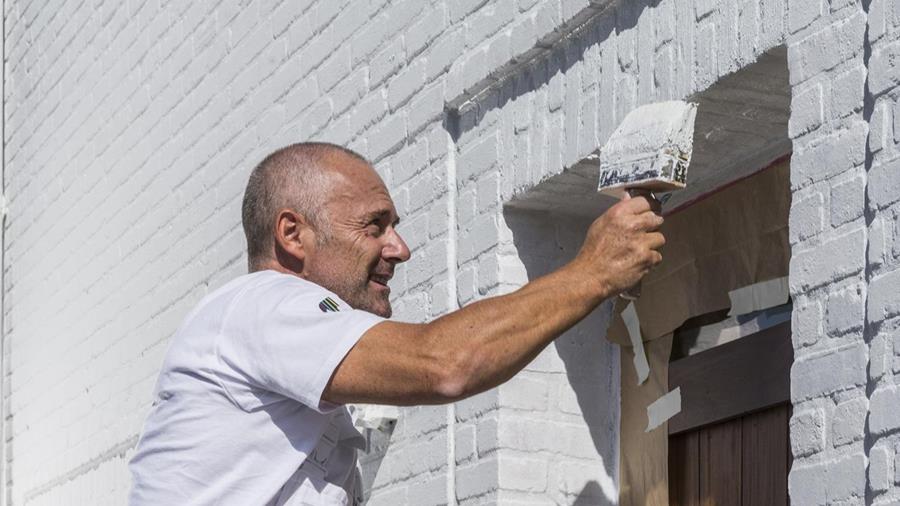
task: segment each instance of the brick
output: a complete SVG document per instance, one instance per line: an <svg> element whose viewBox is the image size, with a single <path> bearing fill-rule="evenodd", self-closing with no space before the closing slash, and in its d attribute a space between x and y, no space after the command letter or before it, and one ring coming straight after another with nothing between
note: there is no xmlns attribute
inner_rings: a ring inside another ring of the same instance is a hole
<svg viewBox="0 0 900 506"><path fill-rule="evenodd" d="M853 232L829 240L820 245L809 250L796 253L791 259L790 266L790 281L791 293L798 293L836 281L861 272L864 268L866 243L864 229L861 228Z"/></svg>
<svg viewBox="0 0 900 506"><path fill-rule="evenodd" d="M868 247L868 256L867 261L870 269L876 269L884 263L890 251L889 239L890 229L885 230L884 217L875 217L869 225L868 238L869 242Z"/></svg>
<svg viewBox="0 0 900 506"><path fill-rule="evenodd" d="M876 383L890 370L892 357L891 356L891 345L886 335L880 334L871 339L869 350L869 363L868 374L870 379L870 383Z"/></svg>
<svg viewBox="0 0 900 506"><path fill-rule="evenodd" d="M329 98L325 98L317 100L317 103L310 107L301 121L301 138L311 138L322 131L332 118L333 104Z"/></svg>
<svg viewBox="0 0 900 506"><path fill-rule="evenodd" d="M868 479L870 489L875 492L880 493L888 491L892 484L892 472L891 467L892 461L889 449L883 446L877 446L870 451L869 456L869 462Z"/></svg>
<svg viewBox="0 0 900 506"><path fill-rule="evenodd" d="M900 281L900 270L897 270L875 277L871 282L868 289L867 308L867 319L871 322L880 322L884 320L900 314L900 291L896 290Z"/></svg>
<svg viewBox="0 0 900 506"><path fill-rule="evenodd" d="M402 144L406 141L407 134L406 129L406 118L401 114L389 115L387 120L381 123L370 131L367 136L370 146L374 146L369 153L369 157L375 162L387 154L397 151Z"/></svg>
<svg viewBox="0 0 900 506"><path fill-rule="evenodd" d="M461 224L462 229L459 236L463 241L458 250L460 262L467 262L473 259L479 254L484 252L496 245L499 232L496 216L490 213L477 216L468 224Z"/></svg>
<svg viewBox="0 0 900 506"><path fill-rule="evenodd" d="M869 123L870 132L869 137L869 148L873 155L876 155L886 148L890 147L894 144L893 133L892 117L896 118L896 114L892 112L893 110L889 102L883 99L876 102Z"/></svg>
<svg viewBox="0 0 900 506"><path fill-rule="evenodd" d="M865 434L864 426L868 408L868 401L864 398L856 398L839 404L836 408L832 416L831 427L831 438L833 446L837 447L855 442L860 441L864 438Z"/></svg>
<svg viewBox="0 0 900 506"><path fill-rule="evenodd" d="M808 196L804 197L795 197L792 203L789 218L789 231L791 243L796 243L817 235L823 231L824 225L824 200L821 193L815 192Z"/></svg>
<svg viewBox="0 0 900 506"><path fill-rule="evenodd" d="M305 1L301 2L282 2L271 14L273 36L277 37L281 36L301 15L309 7L310 1Z"/></svg>
<svg viewBox="0 0 900 506"><path fill-rule="evenodd" d="M865 161L865 156L868 127L866 123L857 121L850 124L849 128L839 130L815 140L811 144L794 151L791 161L791 181L792 187L796 188L827 179L853 168L861 166Z"/></svg>
<svg viewBox="0 0 900 506"><path fill-rule="evenodd" d="M351 37L349 42L351 49L351 63L354 68L362 63L385 44L391 37L391 24L389 19L385 14L381 14L376 18L371 20L358 32Z"/></svg>
<svg viewBox="0 0 900 506"><path fill-rule="evenodd" d="M328 59L324 61L316 74L318 79L319 87L322 92L330 91L334 86L348 75L351 71L350 60L350 49L345 47L331 55Z"/></svg>
<svg viewBox="0 0 900 506"><path fill-rule="evenodd" d="M801 504L813 506L824 506L826 503L827 466L823 463L818 463L810 466L796 465L792 466L788 480L789 495L792 504Z"/></svg>
<svg viewBox="0 0 900 506"><path fill-rule="evenodd" d="M476 11L466 21L466 45L469 47L474 47L493 36L505 25L512 21L517 10L513 0L497 0Z"/></svg>
<svg viewBox="0 0 900 506"><path fill-rule="evenodd" d="M816 129L824 122L825 108L822 86L819 82L815 84L805 89L792 98L791 113L789 120L789 137L794 138Z"/></svg>
<svg viewBox="0 0 900 506"><path fill-rule="evenodd" d="M548 406L548 398L549 390L547 382L533 377L527 377L519 376L501 386L500 389L500 402L506 407L525 410L532 412L537 412L546 411Z"/></svg>
<svg viewBox="0 0 900 506"><path fill-rule="evenodd" d="M472 424L459 424L455 426L455 455L457 464L473 461L477 457L476 448L476 425ZM486 429L486 427L479 426L480 429Z"/></svg>
<svg viewBox="0 0 900 506"><path fill-rule="evenodd" d="M886 148L891 146L890 140L893 140L893 145L900 144L900 100L894 100L893 102L891 111L885 114L893 117L891 128L884 130L886 136L889 130L892 131L892 139L885 139L883 142ZM887 100L883 100L886 106L891 102Z"/></svg>
<svg viewBox="0 0 900 506"><path fill-rule="evenodd" d="M368 95L353 108L350 114L350 123L353 133L357 133L373 125L387 114L388 110L387 100L382 92L375 92Z"/></svg>
<svg viewBox="0 0 900 506"><path fill-rule="evenodd" d="M411 484L408 490L409 504L426 505L430 505L437 506L446 504L447 498L447 477L442 475L438 475L420 482Z"/></svg>
<svg viewBox="0 0 900 506"><path fill-rule="evenodd" d="M817 19L822 16L824 9L824 0L818 0L804 1L802 0L789 0L789 24L790 32L794 33L810 25Z"/></svg>
<svg viewBox="0 0 900 506"><path fill-rule="evenodd" d="M894 461L894 484L900 484L900 452L895 446L894 456L895 454Z"/></svg>
<svg viewBox="0 0 900 506"><path fill-rule="evenodd" d="M865 312L865 301L863 296L864 290L862 286L855 286L842 291L830 294L827 299L827 328L829 335L840 335L852 330L859 330L863 327Z"/></svg>
<svg viewBox="0 0 900 506"><path fill-rule="evenodd" d="M811 301L801 304L795 301L792 313L792 338L795 349L815 344L823 334L824 313L822 303L818 301Z"/></svg>
<svg viewBox="0 0 900 506"><path fill-rule="evenodd" d="M879 40L888 33L892 26L891 18L896 8L890 0L874 0L870 3L869 10L869 31L868 40L873 44Z"/></svg>
<svg viewBox="0 0 900 506"><path fill-rule="evenodd" d="M805 457L823 451L825 442L824 415L823 410L810 410L793 415L790 424L791 450L794 458Z"/></svg>
<svg viewBox="0 0 900 506"><path fill-rule="evenodd" d="M868 76L869 92L876 96L887 92L895 88L900 82L900 41L895 41L888 44L882 45L873 51L869 61L869 71Z"/></svg>
<svg viewBox="0 0 900 506"><path fill-rule="evenodd" d="M406 46L406 50L411 58L419 54L447 28L447 17L445 8L438 6L439 7L429 9L427 13L407 29L404 35L404 39Z"/></svg>
<svg viewBox="0 0 900 506"><path fill-rule="evenodd" d="M457 470L456 489L456 495L458 500L464 500L470 498L479 498L479 503L484 503L487 495L496 490L499 461L495 458L484 460L480 460L476 463L469 465L462 466Z"/></svg>
<svg viewBox="0 0 900 506"><path fill-rule="evenodd" d="M498 484L501 489L533 493L539 493L547 490L548 480L548 467L546 459L529 459L516 456L508 458L500 457Z"/></svg>
<svg viewBox="0 0 900 506"><path fill-rule="evenodd" d="M879 435L900 429L900 417L897 416L896 409L900 402L900 388L893 386L877 389L872 394L870 400L870 409L868 425L872 434Z"/></svg>
<svg viewBox="0 0 900 506"><path fill-rule="evenodd" d="M416 134L431 124L441 119L444 113L444 109L443 88L441 83L435 83L416 94L410 103L409 112L409 126L411 135Z"/></svg>
<svg viewBox="0 0 900 506"><path fill-rule="evenodd" d="M327 12L321 8L317 8L317 24L321 24L327 22L335 27L334 40L335 44L341 44L358 31L370 21L370 17L366 10L358 8L348 8L346 4L335 1L319 5L324 6L328 5L331 9L338 8L342 9L338 12L331 11ZM331 20L324 19L331 17Z"/></svg>
<svg viewBox="0 0 900 506"><path fill-rule="evenodd" d="M461 20L471 13L475 11L485 4L488 0L459 0L448 4L450 22L455 23Z"/></svg>
<svg viewBox="0 0 900 506"><path fill-rule="evenodd" d="M477 292L476 283L477 285L477 269L472 265L462 268L458 272L457 279L458 297L460 306L463 306L475 300Z"/></svg>
<svg viewBox="0 0 900 506"><path fill-rule="evenodd" d="M476 452L478 459L483 460L486 458L490 458L495 455L501 448L498 436L499 417L496 411L477 420L476 437Z"/></svg>
<svg viewBox="0 0 900 506"><path fill-rule="evenodd" d="M480 296L489 296L498 295L493 291L500 283L500 276L499 259L496 250L478 257L478 278L477 289Z"/></svg>
<svg viewBox="0 0 900 506"><path fill-rule="evenodd" d="M791 370L791 397L795 402L807 399L828 395L834 392L855 388L866 384L867 349L863 343L855 343L815 354L795 360Z"/></svg>
<svg viewBox="0 0 900 506"><path fill-rule="evenodd" d="M867 186L869 205L871 210L880 209L889 206L900 200L900 165L900 157L889 162L875 165L868 171L868 182Z"/></svg>
<svg viewBox="0 0 900 506"><path fill-rule="evenodd" d="M862 217L866 207L865 200L865 178L860 176L847 181L837 184L831 188L831 226L837 227Z"/></svg>
<svg viewBox="0 0 900 506"><path fill-rule="evenodd" d="M900 213L893 215L893 226L891 232L891 238L890 253L892 258L896 258L900 257Z"/></svg>
<svg viewBox="0 0 900 506"><path fill-rule="evenodd" d="M457 177L462 181L472 179L475 175L487 173L496 165L499 154L498 149L498 140L496 136L490 136L483 139L473 146L467 148L461 154L457 162Z"/></svg>
<svg viewBox="0 0 900 506"><path fill-rule="evenodd" d="M596 455L596 450L587 427L581 427L545 420L533 419L526 417L512 415L508 418L504 418L498 429L499 446L526 452L552 451L564 453L573 457L589 459Z"/></svg>
<svg viewBox="0 0 900 506"><path fill-rule="evenodd" d="M397 110L400 106L404 104L415 94L425 86L425 76L424 72L425 68L424 62L420 60L408 66L395 77L391 79L388 85L388 102L392 111Z"/></svg>
<svg viewBox="0 0 900 506"><path fill-rule="evenodd" d="M370 85L374 87L382 84L385 80L395 75L402 67L406 57L401 40L395 40L374 56L369 64L370 81Z"/></svg>
<svg viewBox="0 0 900 506"><path fill-rule="evenodd" d="M426 172L420 174L411 180L410 185L410 211L416 211L428 205L441 195L446 192L446 181L435 174L430 172Z"/></svg>
<svg viewBox="0 0 900 506"><path fill-rule="evenodd" d="M426 50L423 55L427 62L426 67L426 80L429 82L438 76L446 72L459 57L465 46L464 34L462 29L452 29L446 33Z"/></svg>
<svg viewBox="0 0 900 506"><path fill-rule="evenodd" d="M831 111L833 116L841 117L856 113L862 110L865 93L865 84L867 75L865 67L860 65L836 77L832 84Z"/></svg>
<svg viewBox="0 0 900 506"><path fill-rule="evenodd" d="M826 491L829 504L852 499L864 499L866 483L866 456L860 452L839 458L833 462L829 463L827 474Z"/></svg>

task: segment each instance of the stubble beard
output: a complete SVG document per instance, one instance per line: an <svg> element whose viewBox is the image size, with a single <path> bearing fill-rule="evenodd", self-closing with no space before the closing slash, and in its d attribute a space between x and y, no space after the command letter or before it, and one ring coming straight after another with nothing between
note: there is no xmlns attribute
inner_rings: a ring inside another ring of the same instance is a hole
<svg viewBox="0 0 900 506"><path fill-rule="evenodd" d="M392 309L388 295L373 291L369 284L370 273L374 267L370 267L353 278L348 278L348 272L357 272L352 267L342 268L332 266L310 280L334 293L353 308L371 313L388 319L392 314Z"/></svg>

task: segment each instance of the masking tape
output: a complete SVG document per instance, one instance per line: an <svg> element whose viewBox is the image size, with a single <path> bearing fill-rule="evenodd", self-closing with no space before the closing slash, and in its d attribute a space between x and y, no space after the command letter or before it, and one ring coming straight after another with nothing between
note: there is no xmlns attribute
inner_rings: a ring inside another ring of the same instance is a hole
<svg viewBox="0 0 900 506"><path fill-rule="evenodd" d="M645 432L650 432L661 425L681 411L681 401L680 386L659 398L647 407L648 422L648 426Z"/></svg>
<svg viewBox="0 0 900 506"><path fill-rule="evenodd" d="M787 277L779 277L736 289L729 292L731 307L728 316L742 315L761 310L785 304L789 296L789 286Z"/></svg>
<svg viewBox="0 0 900 506"><path fill-rule="evenodd" d="M634 364L637 375L637 384L641 385L648 379L650 370L643 343L640 330L640 326L637 313L633 301L623 310L622 315L623 320L629 335L634 354Z"/></svg>

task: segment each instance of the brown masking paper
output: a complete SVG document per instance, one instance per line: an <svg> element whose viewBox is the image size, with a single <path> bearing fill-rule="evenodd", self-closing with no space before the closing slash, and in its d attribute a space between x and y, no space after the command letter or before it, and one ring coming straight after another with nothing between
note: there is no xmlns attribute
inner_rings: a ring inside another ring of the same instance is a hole
<svg viewBox="0 0 900 506"><path fill-rule="evenodd" d="M620 315L627 302L619 299L607 336L610 341L621 345L620 506L663 506L668 504L668 426L664 424L647 433L647 407L668 392L668 366L672 343L672 332L690 318L730 307L729 292L742 287L788 275L790 252L788 237L788 215L790 204L789 162L783 161L718 191L688 207L666 216L662 231L668 241L662 250L663 262L643 279L642 296L634 301L650 371L649 379L641 385L637 385L633 351L628 332Z"/></svg>
<svg viewBox="0 0 900 506"><path fill-rule="evenodd" d="M668 392L668 363L673 336L669 334L645 343L645 350L650 367L650 376L641 386L636 384L632 348L621 347L621 393L622 399L620 432L620 506L668 506L668 430L666 422L649 432L645 432L648 424L647 407Z"/></svg>

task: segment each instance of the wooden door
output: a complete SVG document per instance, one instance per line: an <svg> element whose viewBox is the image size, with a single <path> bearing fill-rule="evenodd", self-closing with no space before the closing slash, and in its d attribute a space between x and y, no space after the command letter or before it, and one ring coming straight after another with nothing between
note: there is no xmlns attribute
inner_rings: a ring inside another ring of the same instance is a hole
<svg viewBox="0 0 900 506"><path fill-rule="evenodd" d="M789 423L791 408L789 401L789 374L792 357L789 323L670 363L670 388L682 387L682 412L671 420L669 426L669 476L670 504L681 506L780 506L788 504L787 479L791 461L789 442Z"/></svg>
<svg viewBox="0 0 900 506"><path fill-rule="evenodd" d="M728 421L671 436L669 440L669 467L670 505L677 506L784 506L788 504L787 479L791 459L788 437L788 424L790 416L790 404L783 404L772 408Z"/></svg>

